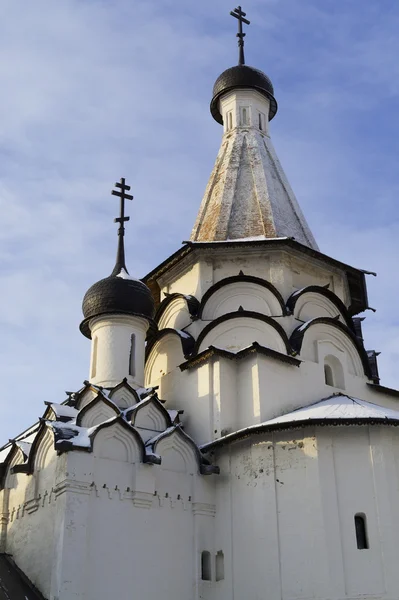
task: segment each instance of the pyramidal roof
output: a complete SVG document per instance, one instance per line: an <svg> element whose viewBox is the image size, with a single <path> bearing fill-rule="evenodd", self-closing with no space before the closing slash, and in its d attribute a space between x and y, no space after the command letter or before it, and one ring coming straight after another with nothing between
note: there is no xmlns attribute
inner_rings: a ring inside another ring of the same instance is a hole
<svg viewBox="0 0 399 600"><path fill-rule="evenodd" d="M237 127L230 132L224 134L221 147L204 195L191 236L191 241L214 241L231 240L263 236L267 238L292 237L302 244L317 250L319 249L281 166L269 137L254 127Z"/></svg>

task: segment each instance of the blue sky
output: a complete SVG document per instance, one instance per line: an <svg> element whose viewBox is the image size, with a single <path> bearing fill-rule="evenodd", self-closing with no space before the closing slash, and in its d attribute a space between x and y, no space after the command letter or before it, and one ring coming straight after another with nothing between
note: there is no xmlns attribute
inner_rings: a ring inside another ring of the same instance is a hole
<svg viewBox="0 0 399 600"><path fill-rule="evenodd" d="M212 86L220 72L237 61L236 22L229 16L232 0L197 3L175 0L37 0L33 3L5 0L0 7L0 200L2 220L0 231L0 360L2 381L0 439L6 441L43 413L43 401L62 402L65 390L77 390L88 375L90 343L79 333L81 301L88 286L111 271L115 254L117 201L109 195L115 181L125 175L135 196L126 233L129 272L141 277L170 254L189 236L223 133L208 113ZM397 371L399 326L396 305L399 288L397 273L399 229L398 193L399 119L399 7L396 0L247 0L244 7L252 23L246 37L246 62L263 70L271 77L280 109L270 129L280 159L322 251L343 261L378 273L378 278L368 277L370 303L378 313L367 312L364 327L367 348L381 350L380 369L383 385L399 386Z"/></svg>

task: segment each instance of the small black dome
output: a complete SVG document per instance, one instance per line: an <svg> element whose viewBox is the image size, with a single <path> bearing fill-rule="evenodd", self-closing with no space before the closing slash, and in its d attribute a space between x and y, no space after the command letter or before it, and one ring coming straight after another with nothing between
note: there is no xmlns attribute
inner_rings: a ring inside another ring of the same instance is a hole
<svg viewBox="0 0 399 600"><path fill-rule="evenodd" d="M90 287L86 293L83 300L82 307L84 318L80 326L80 330L86 337L91 338L89 323L90 319L103 315L112 314L122 314L142 317L151 321L154 315L154 301L151 293L148 287L141 281L130 277L124 269L120 275L112 275L99 281Z"/></svg>
<svg viewBox="0 0 399 600"><path fill-rule="evenodd" d="M218 123L223 124L222 116L219 111L218 104L219 99L222 94L236 88L253 88L265 96L270 100L269 121L274 117L277 111L277 103L274 97L274 89L271 80L261 71L255 68L245 65L236 65L224 71L217 79L213 88L213 97L210 106L211 113L213 117Z"/></svg>

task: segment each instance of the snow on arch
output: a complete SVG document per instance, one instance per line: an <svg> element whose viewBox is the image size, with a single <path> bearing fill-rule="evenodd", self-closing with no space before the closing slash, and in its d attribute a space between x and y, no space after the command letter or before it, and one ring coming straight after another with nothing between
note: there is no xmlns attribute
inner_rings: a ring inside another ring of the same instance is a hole
<svg viewBox="0 0 399 600"><path fill-rule="evenodd" d="M171 427L150 441L148 445L156 455L160 455L162 461L161 464L163 470L179 472L185 472L196 473L200 471L200 465L201 459L199 451L194 442L188 435L183 432L180 426L175 427Z"/></svg>
<svg viewBox="0 0 399 600"><path fill-rule="evenodd" d="M14 443L7 458L6 463L7 463L5 471L3 480L4 484L3 488L10 489L16 487L16 484L18 475L12 471L13 467L20 464L24 464L25 460L25 456L21 448Z"/></svg>
<svg viewBox="0 0 399 600"><path fill-rule="evenodd" d="M210 288L204 296L201 302L200 315L203 320L213 320L229 313L236 312L241 306L245 310L259 313L270 316L281 316L285 314L285 306L282 298L277 289L271 284L265 280L251 276L239 275L222 280Z"/></svg>
<svg viewBox="0 0 399 600"><path fill-rule="evenodd" d="M162 405L157 398L156 395L152 395L138 404L130 410L126 412L126 418L131 420L132 425L139 430L141 437L146 441L154 436L158 432L162 432L172 425L171 419L167 410Z"/></svg>
<svg viewBox="0 0 399 600"><path fill-rule="evenodd" d="M203 330L198 338L196 345L196 351L200 352L211 346L218 347L233 352L237 352L251 345L255 342L262 346L270 348L278 352L285 354L289 353L290 349L287 337L280 325L271 318L261 314L248 311L238 311L229 315L225 315L212 322Z"/></svg>
<svg viewBox="0 0 399 600"><path fill-rule="evenodd" d="M101 392L90 403L86 404L78 414L76 422L77 426L88 428L98 425L120 414L118 407L112 401L107 399Z"/></svg>
<svg viewBox="0 0 399 600"><path fill-rule="evenodd" d="M127 383L126 377L122 382L113 388L109 393L109 398L122 410L126 409L136 404L140 399L136 391Z"/></svg>
<svg viewBox="0 0 399 600"><path fill-rule="evenodd" d="M173 294L164 300L159 309L155 318L159 329L171 328L176 329L182 329L190 324L192 320L187 301L184 295L180 294Z"/></svg>
<svg viewBox="0 0 399 600"><path fill-rule="evenodd" d="M339 321L322 317L311 320L296 329L291 336L290 340L293 347L299 354L302 359L314 362L318 362L322 359L324 364L324 356L328 354L336 354L341 362L343 363L342 357L345 356L345 361L347 370L350 374L362 377L366 376L370 377L367 355L353 333L344 325Z"/></svg>
<svg viewBox="0 0 399 600"><path fill-rule="evenodd" d="M96 428L94 432L91 434L93 451L94 455L98 457L121 462L134 463L142 461L144 451L144 446L139 434L120 417L116 417L113 421L108 421Z"/></svg>
<svg viewBox="0 0 399 600"><path fill-rule="evenodd" d="M185 361L185 356L190 353L194 345L194 340L191 335L179 330L169 329L164 329L159 332L157 337L150 344L147 352L147 356L145 368L145 385L148 386L155 383L164 375L172 371Z"/></svg>

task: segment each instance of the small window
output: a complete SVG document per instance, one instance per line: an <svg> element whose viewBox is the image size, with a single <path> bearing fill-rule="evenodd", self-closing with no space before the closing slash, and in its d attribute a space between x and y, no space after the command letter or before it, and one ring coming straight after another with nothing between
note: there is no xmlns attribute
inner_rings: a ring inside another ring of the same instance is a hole
<svg viewBox="0 0 399 600"><path fill-rule="evenodd" d="M216 581L220 581L224 579L224 556L223 551L219 550L216 554L216 559L215 563L216 571Z"/></svg>
<svg viewBox="0 0 399 600"><path fill-rule="evenodd" d="M205 581L211 581L211 555L209 551L203 551L201 555L201 579Z"/></svg>
<svg viewBox="0 0 399 600"><path fill-rule="evenodd" d="M328 385L334 387L334 380L333 371L331 366L327 364L325 364L324 367L325 381L326 385Z"/></svg>
<svg viewBox="0 0 399 600"><path fill-rule="evenodd" d="M345 382L344 371L342 365L340 361L336 356L332 355L327 355L324 359L324 376L326 385L328 385L336 388L345 389Z"/></svg>
<svg viewBox="0 0 399 600"><path fill-rule="evenodd" d="M355 528L357 544L357 549L369 549L366 522L366 518L364 514L356 514L354 518L355 522Z"/></svg>
<svg viewBox="0 0 399 600"><path fill-rule="evenodd" d="M135 376L135 336L133 333L131 336L130 350L129 363L129 375L131 376Z"/></svg>
<svg viewBox="0 0 399 600"><path fill-rule="evenodd" d="M263 131L266 129L265 124L265 116L263 113L259 113L258 116L258 125L260 130Z"/></svg>
<svg viewBox="0 0 399 600"><path fill-rule="evenodd" d="M233 126L233 118L232 111L229 111L227 114L227 129L228 131L232 130Z"/></svg>
<svg viewBox="0 0 399 600"><path fill-rule="evenodd" d="M244 126L249 125L249 109L246 107L242 107L240 111L240 122L241 126Z"/></svg>
<svg viewBox="0 0 399 600"><path fill-rule="evenodd" d="M91 378L93 378L96 376L97 356L97 352L98 340L97 336L95 336L93 342L92 358L91 371Z"/></svg>

